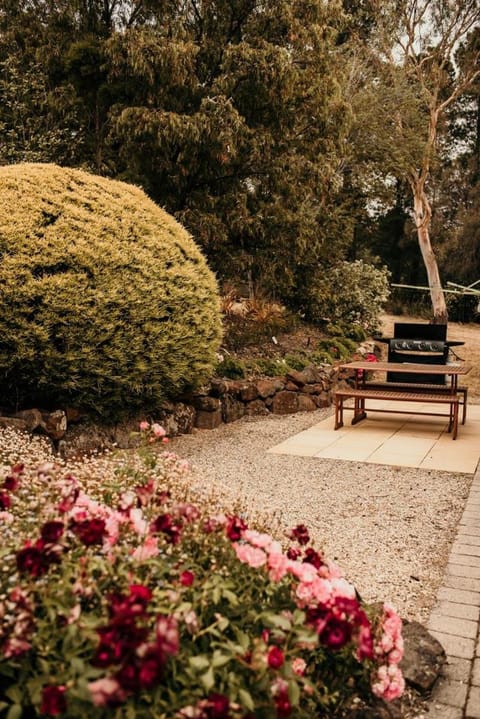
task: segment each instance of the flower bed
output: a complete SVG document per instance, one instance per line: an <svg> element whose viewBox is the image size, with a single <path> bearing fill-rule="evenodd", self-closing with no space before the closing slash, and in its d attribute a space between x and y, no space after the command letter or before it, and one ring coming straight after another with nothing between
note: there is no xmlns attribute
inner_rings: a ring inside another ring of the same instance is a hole
<svg viewBox="0 0 480 719"><path fill-rule="evenodd" d="M12 719L37 716L207 719L336 716L358 698L377 696L391 701L402 694L404 683L398 664L402 657L401 621L391 606L366 607L336 566L311 544L306 526L294 527L284 545L267 534L248 527L239 513L205 512L203 499L200 508L174 490L188 484L187 466L172 454L147 451L119 461L112 476L77 477L52 462L43 462L35 469L16 462L0 481L0 520L2 524L0 614L0 715ZM141 425L147 445L166 439L160 425Z"/></svg>

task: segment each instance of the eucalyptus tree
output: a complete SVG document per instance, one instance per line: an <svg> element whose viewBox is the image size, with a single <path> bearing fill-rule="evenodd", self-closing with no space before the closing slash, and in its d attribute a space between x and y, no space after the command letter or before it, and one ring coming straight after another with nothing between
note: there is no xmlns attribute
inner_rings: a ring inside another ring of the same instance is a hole
<svg viewBox="0 0 480 719"><path fill-rule="evenodd" d="M480 21L480 5L474 0L369 0L376 17L376 30L369 42L369 64L360 65L361 70L356 76L359 113L355 137L366 152L369 148L373 159L378 161L372 174L383 181L398 177L407 182L411 193L413 218L428 280L435 323L447 322L447 309L436 257L430 234L431 229L433 188L432 171L441 158L442 147L439 140L446 118L446 113L473 84L480 74L478 45L462 63L455 62L455 53L476 29Z"/></svg>

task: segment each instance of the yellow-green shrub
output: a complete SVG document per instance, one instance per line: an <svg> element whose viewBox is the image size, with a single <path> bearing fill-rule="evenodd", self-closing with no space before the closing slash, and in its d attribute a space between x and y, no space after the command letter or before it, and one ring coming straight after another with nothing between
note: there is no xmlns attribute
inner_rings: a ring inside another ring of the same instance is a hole
<svg viewBox="0 0 480 719"><path fill-rule="evenodd" d="M74 404L104 415L124 414L130 410L155 408L161 401L202 383L212 372L222 333L216 280L188 232L136 187L92 175L82 171L44 164L22 164L0 167L0 388L3 406L16 407L34 403L45 406Z"/></svg>

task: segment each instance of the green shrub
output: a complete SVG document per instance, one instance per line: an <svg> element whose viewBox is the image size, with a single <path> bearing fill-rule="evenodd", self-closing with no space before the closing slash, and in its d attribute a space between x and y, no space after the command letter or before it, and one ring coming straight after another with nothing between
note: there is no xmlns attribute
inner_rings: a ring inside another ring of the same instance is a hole
<svg viewBox="0 0 480 719"><path fill-rule="evenodd" d="M248 370L253 374L259 374L272 377L285 375L291 368L284 358L255 358L248 362L247 365Z"/></svg>
<svg viewBox="0 0 480 719"><path fill-rule="evenodd" d="M363 327L358 324L353 324L346 322L341 323L329 324L326 326L325 330L330 337L342 337L350 339L355 343L359 343L365 340L368 336Z"/></svg>
<svg viewBox="0 0 480 719"><path fill-rule="evenodd" d="M216 280L188 232L136 187L53 165L25 164L0 167L0 391L9 406L42 405L46 407L72 404L100 414L115 416L140 408L156 408L162 400L196 386L212 374L222 333Z"/></svg>
<svg viewBox="0 0 480 719"><path fill-rule="evenodd" d="M287 354L285 357L285 361L290 368L299 371L303 370L306 366L310 364L310 362L308 358L304 356L297 354Z"/></svg>
<svg viewBox="0 0 480 719"><path fill-rule="evenodd" d="M389 296L389 273L386 267L378 268L373 265L358 260L353 262L343 262L333 268L307 291L306 318L313 322L327 319L334 324L345 323L359 325L368 333L374 332L377 328L383 307Z"/></svg>
<svg viewBox="0 0 480 719"><path fill-rule="evenodd" d="M326 353L336 360L341 360L349 358L355 351L357 347L357 344L347 338L341 338L334 337L329 339L319 341L316 348L315 355L323 353Z"/></svg>
<svg viewBox="0 0 480 719"><path fill-rule="evenodd" d="M240 360L230 357L226 357L216 366L215 375L231 379L243 379L246 375L246 368L244 363Z"/></svg>

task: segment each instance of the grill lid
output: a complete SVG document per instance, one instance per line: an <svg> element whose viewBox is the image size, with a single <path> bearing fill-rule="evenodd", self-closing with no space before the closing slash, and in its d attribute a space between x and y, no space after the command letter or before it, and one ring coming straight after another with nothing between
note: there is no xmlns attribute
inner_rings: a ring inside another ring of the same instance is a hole
<svg viewBox="0 0 480 719"><path fill-rule="evenodd" d="M389 340L390 350L397 352L410 352L437 353L444 354L446 345L445 341L422 339L408 339L392 338Z"/></svg>

